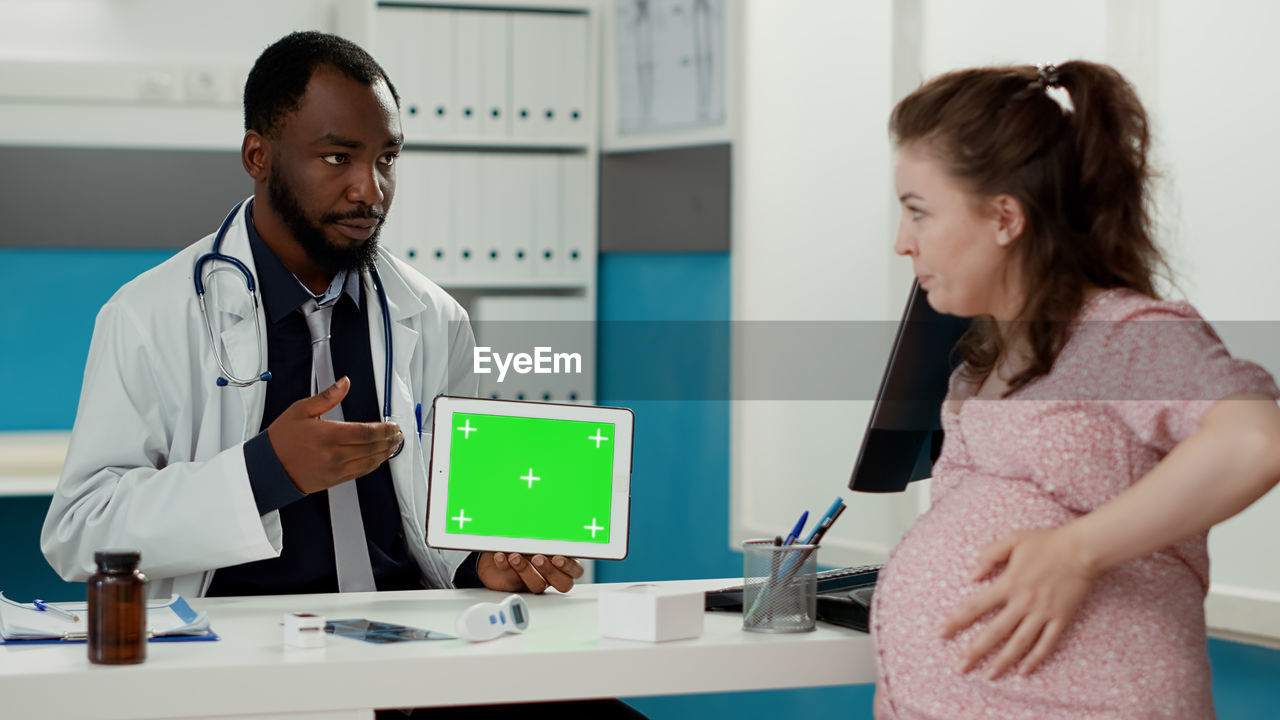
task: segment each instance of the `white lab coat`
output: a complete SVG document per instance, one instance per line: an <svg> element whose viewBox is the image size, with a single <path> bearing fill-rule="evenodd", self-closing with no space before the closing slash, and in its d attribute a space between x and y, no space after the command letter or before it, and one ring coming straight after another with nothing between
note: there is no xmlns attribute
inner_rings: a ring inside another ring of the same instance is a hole
<svg viewBox="0 0 1280 720"><path fill-rule="evenodd" d="M52 566L66 581L82 581L94 572L93 554L98 549L123 547L140 550L152 597L204 594L216 569L280 555L284 541L278 510L259 516L248 477L242 445L260 431L266 391L264 382L245 388L216 386L219 373L193 286L194 261L212 248L212 234L123 286L98 313L68 454L41 536L41 549ZM432 400L437 394L474 395L477 386L471 360L475 343L465 310L437 285L383 251L377 262L390 313L394 351L391 413L406 438L404 450L389 462L407 545L430 587L448 587L466 552L433 550L424 544ZM240 273L216 273L217 296L211 291L210 315L215 317L224 354L236 375L245 376L258 366L255 324ZM368 272L362 278L379 409L384 402L385 349L382 311ZM255 270L242 209L226 234L221 250ZM424 435L418 436L414 409L422 403ZM264 334L268 322L257 309Z"/></svg>

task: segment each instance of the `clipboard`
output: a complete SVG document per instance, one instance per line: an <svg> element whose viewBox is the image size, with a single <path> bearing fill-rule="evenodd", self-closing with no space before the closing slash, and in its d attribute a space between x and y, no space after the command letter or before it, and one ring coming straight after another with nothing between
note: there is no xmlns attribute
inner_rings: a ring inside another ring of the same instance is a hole
<svg viewBox="0 0 1280 720"><path fill-rule="evenodd" d="M65 619L53 613L38 609L33 603L20 603L7 598L0 591L0 644L86 643L88 619L87 603L60 603L57 607L74 615L76 620ZM195 611L182 596L175 595L166 600L149 602L147 608L148 641L157 642L215 641L220 637L212 630L207 614Z"/></svg>

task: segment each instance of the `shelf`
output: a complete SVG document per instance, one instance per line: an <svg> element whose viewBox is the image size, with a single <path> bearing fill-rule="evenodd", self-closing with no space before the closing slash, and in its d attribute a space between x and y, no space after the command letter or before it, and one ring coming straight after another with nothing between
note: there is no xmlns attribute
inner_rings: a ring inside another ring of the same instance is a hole
<svg viewBox="0 0 1280 720"><path fill-rule="evenodd" d="M70 431L50 431L30 432L21 432L0 432L0 478L12 476L40 476L51 475L55 477L60 474L69 443Z"/></svg>
<svg viewBox="0 0 1280 720"><path fill-rule="evenodd" d="M0 498L9 497L34 496L52 496L56 488L58 480L58 476L0 476Z"/></svg>
<svg viewBox="0 0 1280 720"><path fill-rule="evenodd" d="M70 432L1 432L0 437L0 497L42 495L51 495L55 489L63 464L70 438Z"/></svg>
<svg viewBox="0 0 1280 720"><path fill-rule="evenodd" d="M524 280L516 279L492 280L478 279L474 280L441 280L437 283L446 290L514 290L523 292L532 291L545 291L549 293L564 294L576 294L584 292L591 286L588 282L568 280L561 281L528 279Z"/></svg>
<svg viewBox="0 0 1280 720"><path fill-rule="evenodd" d="M375 3L378 8L414 7L485 11L561 12L565 13L588 14L592 8L592 3L581 0L381 0Z"/></svg>
<svg viewBox="0 0 1280 720"><path fill-rule="evenodd" d="M508 137L441 137L429 139L406 138L404 150L436 150L440 149L459 150L502 150L507 151L514 150L580 152L587 152L590 148L589 138L530 138Z"/></svg>

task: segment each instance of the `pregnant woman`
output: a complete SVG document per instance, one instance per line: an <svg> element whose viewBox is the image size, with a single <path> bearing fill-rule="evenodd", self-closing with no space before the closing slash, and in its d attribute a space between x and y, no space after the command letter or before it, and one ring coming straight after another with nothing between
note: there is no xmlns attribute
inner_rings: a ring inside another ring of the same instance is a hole
<svg viewBox="0 0 1280 720"><path fill-rule="evenodd" d="M876 718L1195 719L1213 718L1203 604L1208 585L1207 530L1258 500L1280 480L1280 390L1261 367L1231 357L1211 328L1188 303L1159 300L1155 281L1162 266L1149 215L1148 119L1132 88L1109 66L1071 61L1060 66L983 68L949 73L917 89L894 109L889 125L898 150L896 183L903 213L895 251L909 258L931 305L940 312L977 319L957 349L960 362L941 413L946 440L934 470L931 508L902 539L880 577L871 621L878 663Z"/></svg>

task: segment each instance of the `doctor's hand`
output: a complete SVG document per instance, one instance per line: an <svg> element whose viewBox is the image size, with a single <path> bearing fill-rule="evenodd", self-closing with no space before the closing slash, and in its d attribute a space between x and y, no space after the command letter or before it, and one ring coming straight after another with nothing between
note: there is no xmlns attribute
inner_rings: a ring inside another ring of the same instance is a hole
<svg viewBox="0 0 1280 720"><path fill-rule="evenodd" d="M549 586L565 594L573 587L575 580L583 575L583 568L577 560L558 555L551 557L539 554L528 558L519 553L485 552L479 556L477 563L477 574L487 588L507 592L523 592L543 593Z"/></svg>
<svg viewBox="0 0 1280 720"><path fill-rule="evenodd" d="M399 425L387 422L360 423L325 420L320 416L340 403L350 389L350 379L343 377L319 394L294 402L268 426L268 436L273 449L288 475L298 489L309 494L358 478L374 470L392 455L403 440Z"/></svg>
<svg viewBox="0 0 1280 720"><path fill-rule="evenodd" d="M958 672L967 672L991 652L999 649L985 671L989 680L997 678L1016 665L1020 675L1028 675L1052 653L1086 596L1095 574L1082 559L1069 526L1059 528L1018 531L1008 535L982 549L978 557L978 567L971 579L977 582L1004 564L994 582L969 596L945 621L940 634L947 639L992 611L995 615L969 646Z"/></svg>

